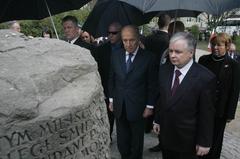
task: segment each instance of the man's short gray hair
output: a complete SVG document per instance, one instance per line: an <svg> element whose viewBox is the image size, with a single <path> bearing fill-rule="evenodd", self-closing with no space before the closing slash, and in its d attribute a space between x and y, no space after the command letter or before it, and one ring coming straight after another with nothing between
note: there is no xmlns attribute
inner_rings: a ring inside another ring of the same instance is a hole
<svg viewBox="0 0 240 159"><path fill-rule="evenodd" d="M187 42L187 48L188 50L193 52L194 53L196 48L197 42L195 38L191 33L185 32L179 32L175 34L171 37L170 42L171 43L173 43L179 40L183 40Z"/></svg>

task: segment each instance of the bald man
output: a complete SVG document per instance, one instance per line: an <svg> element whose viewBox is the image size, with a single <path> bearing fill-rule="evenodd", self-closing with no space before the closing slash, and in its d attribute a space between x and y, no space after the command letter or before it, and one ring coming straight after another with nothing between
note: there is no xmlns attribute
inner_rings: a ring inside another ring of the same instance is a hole
<svg viewBox="0 0 240 159"><path fill-rule="evenodd" d="M21 27L19 23L20 22L15 21L11 21L10 23L9 21L9 29L10 29L17 32L21 32Z"/></svg>
<svg viewBox="0 0 240 159"><path fill-rule="evenodd" d="M118 148L121 155L122 159L142 159L143 148L144 128L144 118L150 116L153 112L153 106L155 105L156 79L156 70L154 67L154 59L151 53L144 50L139 47L140 43L140 36L138 30L135 26L130 25L123 28L121 32L121 36L124 47L124 49L120 49L119 51L112 54L110 69L109 82L109 109L114 112L116 118L117 138Z"/></svg>

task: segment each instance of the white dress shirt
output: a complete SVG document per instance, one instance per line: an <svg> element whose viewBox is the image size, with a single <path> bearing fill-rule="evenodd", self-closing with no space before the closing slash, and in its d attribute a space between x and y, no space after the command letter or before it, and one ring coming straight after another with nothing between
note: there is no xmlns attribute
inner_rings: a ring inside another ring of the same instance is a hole
<svg viewBox="0 0 240 159"><path fill-rule="evenodd" d="M69 43L74 44L74 43L79 37L80 36L77 37L70 41L68 41Z"/></svg>
<svg viewBox="0 0 240 159"><path fill-rule="evenodd" d="M132 63L133 62L135 58L139 48L138 46L137 49L132 53L133 55L131 58ZM127 61L129 57L129 52L125 51L127 52L124 54L126 54L126 58L125 60L127 63ZM151 105L147 105L146 107L152 109L155 107ZM113 102L113 98L109 98L109 102Z"/></svg>
<svg viewBox="0 0 240 159"><path fill-rule="evenodd" d="M179 77L179 83L180 85L182 81L189 70L193 63L193 59L191 59L184 67L180 68L177 68L175 65L174 69L172 81L172 85L170 86L173 86L175 77L175 70L179 69L178 70L182 73L181 74Z"/></svg>

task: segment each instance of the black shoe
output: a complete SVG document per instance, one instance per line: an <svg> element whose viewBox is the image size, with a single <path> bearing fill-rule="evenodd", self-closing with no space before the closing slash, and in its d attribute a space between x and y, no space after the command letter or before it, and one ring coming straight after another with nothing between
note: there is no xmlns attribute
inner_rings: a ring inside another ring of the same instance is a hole
<svg viewBox="0 0 240 159"><path fill-rule="evenodd" d="M159 144L151 148L149 148L150 153L151 152L157 152L161 151L161 145Z"/></svg>

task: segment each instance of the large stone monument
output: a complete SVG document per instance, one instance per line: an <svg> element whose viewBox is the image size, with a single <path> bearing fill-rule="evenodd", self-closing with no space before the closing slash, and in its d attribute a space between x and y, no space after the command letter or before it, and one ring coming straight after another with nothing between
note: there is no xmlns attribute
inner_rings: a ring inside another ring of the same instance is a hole
<svg viewBox="0 0 240 159"><path fill-rule="evenodd" d="M97 69L97 65L89 51L75 45L71 45L63 41L55 39L29 38L19 33L12 32L9 30L0 30L0 159L106 159L110 158L109 151L109 128L105 104L103 96L101 83Z"/></svg>

